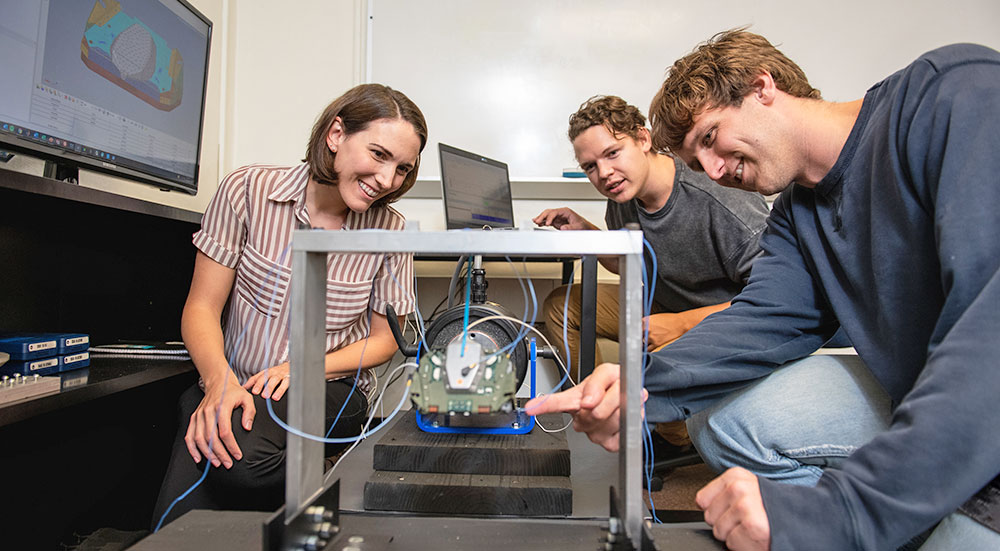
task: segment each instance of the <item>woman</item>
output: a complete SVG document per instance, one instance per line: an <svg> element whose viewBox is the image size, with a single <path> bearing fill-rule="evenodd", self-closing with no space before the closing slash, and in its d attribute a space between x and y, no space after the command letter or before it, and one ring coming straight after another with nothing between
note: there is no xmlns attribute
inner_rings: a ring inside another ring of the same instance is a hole
<svg viewBox="0 0 1000 551"><path fill-rule="evenodd" d="M182 395L179 406L181 427L154 512L154 527L172 502L201 477L205 459L213 464L205 481L171 509L165 523L194 508L275 510L283 501L285 432L268 414L265 400L269 398L280 419L287 420L284 396L289 386L287 293L291 269L291 232L304 227L346 231L371 228L401 230L404 217L388 206L413 186L428 131L421 111L403 94L382 85L367 84L353 88L326 107L313 129L304 164L292 167L256 165L240 168L224 179L207 209L193 241L198 250L191 287L182 316L182 335L202 380ZM403 315L413 310L411 254L336 254L328 260L326 387L327 426L337 418L331 436L350 436L359 434L368 405L364 392L373 389L367 369L388 361L397 349L384 314L387 304ZM344 445L327 445L327 455L334 455Z"/></svg>

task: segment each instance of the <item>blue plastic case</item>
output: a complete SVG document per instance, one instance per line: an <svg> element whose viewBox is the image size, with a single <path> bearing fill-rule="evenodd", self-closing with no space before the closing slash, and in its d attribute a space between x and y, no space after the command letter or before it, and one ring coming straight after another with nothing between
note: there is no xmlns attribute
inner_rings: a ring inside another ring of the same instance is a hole
<svg viewBox="0 0 1000 551"><path fill-rule="evenodd" d="M61 362L59 357L53 356L54 357L28 360L12 360L5 364L0 369L0 374L11 376L18 374L25 376L39 375L40 376L54 374L59 372Z"/></svg>
<svg viewBox="0 0 1000 551"><path fill-rule="evenodd" d="M58 354L58 340L52 336L45 336L22 334L7 335L0 336L0 351L6 352L10 355L12 360L28 360L51 357Z"/></svg>
<svg viewBox="0 0 1000 551"><path fill-rule="evenodd" d="M86 367L90 365L90 357L89 352L85 351L79 353L62 356L59 357L60 361L60 366L59 371L64 372Z"/></svg>

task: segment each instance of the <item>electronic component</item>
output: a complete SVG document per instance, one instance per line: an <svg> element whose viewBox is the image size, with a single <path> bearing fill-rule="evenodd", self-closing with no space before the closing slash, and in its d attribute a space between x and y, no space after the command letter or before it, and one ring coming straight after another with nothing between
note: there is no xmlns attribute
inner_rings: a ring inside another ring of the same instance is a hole
<svg viewBox="0 0 1000 551"><path fill-rule="evenodd" d="M421 414L480 415L511 412L516 391L519 382L509 355L498 351L490 339L471 331L464 339L459 338L449 343L446 349L435 349L421 359L411 391L411 399Z"/></svg>

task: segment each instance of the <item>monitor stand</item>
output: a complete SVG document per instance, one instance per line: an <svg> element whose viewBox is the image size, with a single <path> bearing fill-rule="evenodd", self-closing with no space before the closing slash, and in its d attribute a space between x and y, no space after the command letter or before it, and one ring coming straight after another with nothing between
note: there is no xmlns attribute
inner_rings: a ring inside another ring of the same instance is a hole
<svg viewBox="0 0 1000 551"><path fill-rule="evenodd" d="M45 161L43 172L44 177L63 181L74 184L79 184L79 172L76 166L50 161Z"/></svg>

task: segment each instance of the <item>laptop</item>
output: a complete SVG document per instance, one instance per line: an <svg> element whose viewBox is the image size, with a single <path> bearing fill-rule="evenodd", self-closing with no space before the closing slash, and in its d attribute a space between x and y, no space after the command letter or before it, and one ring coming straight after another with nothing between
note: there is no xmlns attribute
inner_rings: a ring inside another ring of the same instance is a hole
<svg viewBox="0 0 1000 551"><path fill-rule="evenodd" d="M447 229L473 228L478 229L511 229L515 228L510 181L507 164L481 155L439 143L439 151L442 185Z"/></svg>

